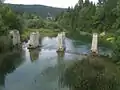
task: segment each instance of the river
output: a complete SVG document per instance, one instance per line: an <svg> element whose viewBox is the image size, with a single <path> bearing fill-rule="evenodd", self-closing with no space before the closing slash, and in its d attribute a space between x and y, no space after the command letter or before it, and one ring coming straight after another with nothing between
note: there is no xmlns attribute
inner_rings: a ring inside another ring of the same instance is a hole
<svg viewBox="0 0 120 90"><path fill-rule="evenodd" d="M22 53L15 54L8 56L3 60L1 60L0 65L0 90L68 90L70 89L66 87L62 87L59 80L61 75L66 67L70 64L74 62L74 60L80 60L85 57L84 56L71 53L59 54L56 53L56 49L57 47L56 42L56 38L55 37L49 38L51 37L44 37L43 39L42 37L41 44L41 45L44 46L39 49L29 51L25 46L21 52ZM89 42L85 42L84 38L79 39L77 40L66 38L66 42L67 50L69 50L73 52L82 53L88 53L90 49L91 45L91 41ZM109 52L109 49L101 46L99 48L100 53L105 52Z"/></svg>

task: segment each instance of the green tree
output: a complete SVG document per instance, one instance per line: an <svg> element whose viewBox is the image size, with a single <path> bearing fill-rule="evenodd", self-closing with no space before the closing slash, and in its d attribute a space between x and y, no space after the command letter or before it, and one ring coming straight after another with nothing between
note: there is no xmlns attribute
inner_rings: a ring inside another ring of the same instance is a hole
<svg viewBox="0 0 120 90"><path fill-rule="evenodd" d="M28 28L34 28L38 29L39 28L43 28L44 26L44 20L43 22L42 18L35 16L31 19L28 19Z"/></svg>
<svg viewBox="0 0 120 90"><path fill-rule="evenodd" d="M117 62L119 62L120 56L120 36L116 36L116 39L113 44L114 45L113 52L113 59Z"/></svg>
<svg viewBox="0 0 120 90"><path fill-rule="evenodd" d="M21 33L24 22L22 22L22 18L18 17L20 16L18 15L10 9L7 5L1 3L3 2L1 0L0 7L0 44L1 42L0 47L0 54L2 52L6 52L10 50L11 48L11 44L12 46L11 41L8 36L9 31L15 29L19 30Z"/></svg>
<svg viewBox="0 0 120 90"><path fill-rule="evenodd" d="M67 12L62 13L59 17L56 18L58 18L57 21L65 28L69 30L71 30L71 32L78 32L82 30L82 31L89 32L93 32L91 31L96 30L96 32L101 32L105 31L112 32L110 31L116 29L112 27L118 27L119 25L119 16L116 15L118 14L120 9L118 8L119 6L119 0L99 0L97 5L92 2L91 2L88 0L82 1L84 0L79 0L77 4L76 4L74 8L68 8ZM118 5L117 3L118 1Z"/></svg>

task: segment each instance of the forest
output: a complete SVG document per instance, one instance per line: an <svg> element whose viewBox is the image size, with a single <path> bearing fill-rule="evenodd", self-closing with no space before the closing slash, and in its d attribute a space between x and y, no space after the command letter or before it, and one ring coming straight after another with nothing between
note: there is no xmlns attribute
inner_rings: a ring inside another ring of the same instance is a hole
<svg viewBox="0 0 120 90"><path fill-rule="evenodd" d="M42 18L46 18L48 15L49 12L51 16L54 17L64 11L66 11L66 8L59 8L47 6L41 5L29 5L15 4L6 4L14 11L20 13L24 13L25 12L29 14L33 14L41 16Z"/></svg>

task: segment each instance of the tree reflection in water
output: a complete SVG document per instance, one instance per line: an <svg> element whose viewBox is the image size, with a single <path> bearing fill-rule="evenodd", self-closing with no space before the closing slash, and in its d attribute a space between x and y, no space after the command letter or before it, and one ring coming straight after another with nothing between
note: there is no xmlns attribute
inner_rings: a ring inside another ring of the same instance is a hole
<svg viewBox="0 0 120 90"><path fill-rule="evenodd" d="M60 80L61 75L65 65L64 64L64 54L58 53L57 57L57 61L56 65L52 65L51 67L51 65L45 69L38 75L35 77L35 82L36 86L40 86L38 87L44 90L59 90L61 86L60 85L59 78Z"/></svg>
<svg viewBox="0 0 120 90"><path fill-rule="evenodd" d="M35 62L33 61L38 60L39 56L40 49L30 49L29 52L30 52L30 56L31 62Z"/></svg>
<svg viewBox="0 0 120 90"><path fill-rule="evenodd" d="M114 64L113 66L113 63L112 63L107 62L106 64L105 60L98 58L95 57L94 59L93 57L91 58L85 59L81 61L79 60L74 63L74 64L67 68L63 76L62 77L61 82L66 86L70 87L71 90L119 90L118 87L120 84L119 79L120 81L119 74L120 76L120 71L118 72L116 72L116 68Z"/></svg>
<svg viewBox="0 0 120 90"><path fill-rule="evenodd" d="M65 68L65 64L64 59L65 53L61 52L56 53L58 54L58 61L57 59L58 63L58 74L59 72L58 82L59 88L63 87L61 81L60 80L62 75L63 77L63 73Z"/></svg>
<svg viewBox="0 0 120 90"><path fill-rule="evenodd" d="M64 66L64 53L58 53L57 59L58 57L57 62L57 64L56 65L52 67L47 67L42 73L41 72L42 76L47 77L44 79L52 80L52 81L59 77L60 77L62 70L63 72Z"/></svg>
<svg viewBox="0 0 120 90"><path fill-rule="evenodd" d="M6 56L1 60L0 61L0 89L4 87L5 87L5 76L8 74L13 72L16 68L20 66L23 61L24 60L20 58L22 58L21 53L22 52L16 52L14 53L10 52L13 53Z"/></svg>

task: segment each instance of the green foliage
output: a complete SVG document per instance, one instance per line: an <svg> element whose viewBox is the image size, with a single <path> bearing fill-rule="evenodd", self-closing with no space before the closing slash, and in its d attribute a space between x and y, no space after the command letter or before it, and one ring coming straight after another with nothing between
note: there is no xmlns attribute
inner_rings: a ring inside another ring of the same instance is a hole
<svg viewBox="0 0 120 90"><path fill-rule="evenodd" d="M45 21L45 23L44 28L51 29L58 29L63 30L62 26L60 26L57 22L51 21Z"/></svg>
<svg viewBox="0 0 120 90"><path fill-rule="evenodd" d="M64 12L57 16L56 21L62 26L71 32L71 34L75 34L75 36L77 32L78 34L82 31L90 33L95 32L96 32L100 33L104 31L111 34L112 32L113 36L111 37L116 37L117 35L117 39L115 41L113 40L111 41L107 41L107 38L109 38L112 36L110 35L105 36L107 37L101 38L100 39L100 44L102 43L106 44L107 48L109 45L107 44L111 44L110 47L112 46L113 52L113 57L117 59L117 61L120 57L120 53L119 46L120 41L118 36L120 35L120 0L98 0L98 4L94 4L88 0L82 1L84 0L79 0L77 4L76 4L74 8L68 8L67 12ZM113 44L113 41L115 42Z"/></svg>
<svg viewBox="0 0 120 90"><path fill-rule="evenodd" d="M27 28L36 29L44 28L47 29L62 29L60 30L64 29L59 25L58 24L58 23L54 21L44 20L39 16L33 15L32 16L28 16L27 19L25 16L25 20ZM23 15L23 17L24 17L24 16Z"/></svg>
<svg viewBox="0 0 120 90"><path fill-rule="evenodd" d="M114 48L113 49L113 59L116 61L120 61L120 36L116 37L116 39L113 44Z"/></svg>
<svg viewBox="0 0 120 90"><path fill-rule="evenodd" d="M28 28L33 28L37 29L45 27L44 26L44 21L36 18L32 19L29 19L28 22Z"/></svg>
<svg viewBox="0 0 120 90"><path fill-rule="evenodd" d="M8 40L9 37L5 36L0 36L0 53L3 52L9 51L12 47L12 42L9 38Z"/></svg>
<svg viewBox="0 0 120 90"><path fill-rule="evenodd" d="M71 32L75 32L74 31L78 32L82 31L89 32L93 32L93 30L96 30L96 32L100 32L107 31L112 32L110 31L115 30L119 28L120 28L119 21L120 21L119 18L120 6L119 2L120 2L119 0L99 0L98 4L96 5L91 2L88 0L83 1L79 0L77 4L76 4L74 8L68 8L67 12L64 12L59 15L56 19L59 23L60 24L65 28L69 30L71 30Z"/></svg>
<svg viewBox="0 0 120 90"><path fill-rule="evenodd" d="M8 6L1 3L0 4L0 53L3 52L9 51L11 48L11 44L12 46L11 40L9 40L8 34L10 30L16 29L20 31L20 34L22 32L23 28L24 22L20 15L18 15L9 8Z"/></svg>
<svg viewBox="0 0 120 90"><path fill-rule="evenodd" d="M7 33L9 30L15 29L19 30L21 32L23 28L24 21L22 19L20 15L18 15L12 11L9 7L3 4L3 5L0 6L0 18L1 20L0 25L2 25L1 30L2 31L4 32L2 33L1 31L2 35L6 30Z"/></svg>
<svg viewBox="0 0 120 90"><path fill-rule="evenodd" d="M85 59L81 61L77 61L73 64L71 65L66 69L64 74L63 75L62 79L61 79L63 83L63 85L65 85L71 88L69 89L72 90L119 90L118 88L120 84L119 81L118 77L117 76L118 72L116 73L114 73L114 69L112 72L111 67L108 67L110 66L106 64L102 64L105 63L106 62L100 59L96 59L92 57L91 59L89 58L90 59ZM101 63L102 61L103 63Z"/></svg>

